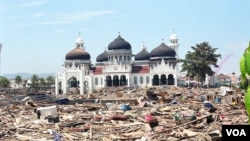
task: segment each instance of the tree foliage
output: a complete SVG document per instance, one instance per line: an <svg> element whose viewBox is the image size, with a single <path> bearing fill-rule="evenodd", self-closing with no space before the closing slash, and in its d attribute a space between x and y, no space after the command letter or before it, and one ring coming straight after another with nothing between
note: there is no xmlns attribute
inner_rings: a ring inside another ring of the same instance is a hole
<svg viewBox="0 0 250 141"><path fill-rule="evenodd" d="M0 88L5 88L9 87L10 82L6 77L0 76Z"/></svg>
<svg viewBox="0 0 250 141"><path fill-rule="evenodd" d="M46 78L47 86L49 87L53 84L55 83L55 78L53 76L49 76Z"/></svg>
<svg viewBox="0 0 250 141"><path fill-rule="evenodd" d="M206 74L207 74L211 76L214 73L212 69L211 70L211 66L215 67L219 67L217 64L218 58L222 57L221 56L220 54L215 54L215 51L219 48L212 48L209 44L208 42L202 42L204 43L196 44L196 46L192 46L193 51L188 51L185 57L185 59L179 59L178 62L182 63L182 67L181 72L185 72L186 71L188 76L195 79L203 84L204 80L205 82Z"/></svg>
<svg viewBox="0 0 250 141"><path fill-rule="evenodd" d="M37 90L38 90L39 86L39 79L38 75L34 74L31 76L31 88L33 88Z"/></svg>
<svg viewBox="0 0 250 141"><path fill-rule="evenodd" d="M42 77L40 77L39 79L39 83L40 89L42 87L43 89L46 85L46 82L44 78Z"/></svg>
<svg viewBox="0 0 250 141"><path fill-rule="evenodd" d="M18 84L18 88L19 86L22 81L22 77L19 75L18 74L15 78L15 83Z"/></svg>

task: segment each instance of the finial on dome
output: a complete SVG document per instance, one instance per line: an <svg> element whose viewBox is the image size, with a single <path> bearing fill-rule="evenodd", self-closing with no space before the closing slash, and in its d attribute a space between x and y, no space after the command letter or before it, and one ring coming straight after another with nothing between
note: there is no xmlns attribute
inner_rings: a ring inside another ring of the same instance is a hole
<svg viewBox="0 0 250 141"><path fill-rule="evenodd" d="M144 44L144 40L143 42L143 46L141 48L142 50L146 50L146 48Z"/></svg>
<svg viewBox="0 0 250 141"><path fill-rule="evenodd" d="M79 38L80 36L80 31L79 33Z"/></svg>
<svg viewBox="0 0 250 141"><path fill-rule="evenodd" d="M162 39L162 42L164 42L164 39Z"/></svg>
<svg viewBox="0 0 250 141"><path fill-rule="evenodd" d="M173 28L173 33L175 33L175 28Z"/></svg>
<svg viewBox="0 0 250 141"><path fill-rule="evenodd" d="M141 48L142 50L146 48L144 46L144 42L143 40L143 44Z"/></svg>

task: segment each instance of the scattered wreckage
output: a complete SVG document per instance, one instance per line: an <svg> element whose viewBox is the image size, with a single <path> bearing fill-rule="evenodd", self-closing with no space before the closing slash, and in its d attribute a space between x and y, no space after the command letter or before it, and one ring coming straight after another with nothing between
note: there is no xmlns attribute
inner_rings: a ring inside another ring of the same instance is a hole
<svg viewBox="0 0 250 141"><path fill-rule="evenodd" d="M130 90L130 89L105 90L94 93L90 95L68 95L52 100L42 100L36 101L27 96L22 99L14 100L11 98L3 100L5 97L1 95L0 111L1 115L0 122L0 140L35 141L52 141L56 140L79 141L94 141L98 140L103 141L166 141L221 141L221 129L223 124L247 124L248 118L245 111L243 100L244 96L241 92L237 92L229 94L222 93L217 89L191 89L175 87L169 87L168 89L154 88Z"/></svg>

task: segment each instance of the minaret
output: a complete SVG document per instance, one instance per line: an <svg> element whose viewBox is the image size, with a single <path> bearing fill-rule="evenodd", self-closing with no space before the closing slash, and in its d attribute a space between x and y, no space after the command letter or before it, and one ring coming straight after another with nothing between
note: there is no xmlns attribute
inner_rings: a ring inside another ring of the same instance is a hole
<svg viewBox="0 0 250 141"><path fill-rule="evenodd" d="M175 50L176 54L176 59L179 59L178 49L179 45L178 39L179 40L177 36L174 31L174 30L173 28L173 32L170 36L170 42L169 46ZM176 68L178 75L180 73L179 70L179 66L177 63Z"/></svg>
<svg viewBox="0 0 250 141"><path fill-rule="evenodd" d="M179 40L177 36L174 31L174 30L173 28L173 32L170 36L170 42L169 46L175 50L176 52L177 59L179 57L178 54L178 49L179 45L178 40Z"/></svg>

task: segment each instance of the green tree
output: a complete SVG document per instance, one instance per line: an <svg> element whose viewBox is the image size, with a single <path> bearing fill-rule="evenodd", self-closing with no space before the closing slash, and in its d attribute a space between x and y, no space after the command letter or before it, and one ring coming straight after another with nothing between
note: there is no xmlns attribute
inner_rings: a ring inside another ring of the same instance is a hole
<svg viewBox="0 0 250 141"><path fill-rule="evenodd" d="M33 88L37 91L39 87L39 79L38 75L34 74L31 76L31 88Z"/></svg>
<svg viewBox="0 0 250 141"><path fill-rule="evenodd" d="M46 82L44 78L42 77L40 78L39 79L39 86L43 88L46 86Z"/></svg>
<svg viewBox="0 0 250 141"><path fill-rule="evenodd" d="M47 86L49 87L55 83L55 78L53 76L49 76L46 78Z"/></svg>
<svg viewBox="0 0 250 141"><path fill-rule="evenodd" d="M15 83L18 84L18 89L19 87L19 86L22 81L22 77L19 75L18 74L15 78Z"/></svg>
<svg viewBox="0 0 250 141"><path fill-rule="evenodd" d="M194 46L190 47L194 50L192 51L194 52L188 51L185 57L185 59L179 59L178 62L182 63L182 67L181 72L187 72L188 77L195 79L202 84L204 83L206 76L207 73L210 76L214 74L213 70L211 69L212 65L214 67L219 67L217 64L218 58L222 57L221 56L220 54L215 54L215 51L219 48L212 48L209 44L208 42L202 42L204 43L196 44L195 48Z"/></svg>
<svg viewBox="0 0 250 141"><path fill-rule="evenodd" d="M55 78L53 76L49 76L46 78L47 86L49 88L50 94L51 92L51 85L55 84Z"/></svg>
<svg viewBox="0 0 250 141"><path fill-rule="evenodd" d="M7 88L8 87L10 83L9 79L5 78L7 77L0 76L0 88Z"/></svg>

